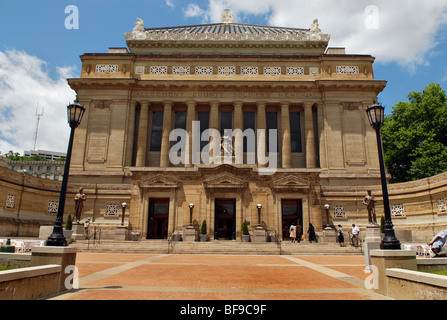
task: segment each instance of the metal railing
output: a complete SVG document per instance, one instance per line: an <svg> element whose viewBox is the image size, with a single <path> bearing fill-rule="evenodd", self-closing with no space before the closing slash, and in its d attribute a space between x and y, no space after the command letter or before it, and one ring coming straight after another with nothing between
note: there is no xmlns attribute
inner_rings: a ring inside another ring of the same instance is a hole
<svg viewBox="0 0 447 320"><path fill-rule="evenodd" d="M97 247L101 242L101 229L98 229L97 231L96 227L94 227L94 231L92 235L87 235L87 250L90 250L90 241L93 237L93 248Z"/></svg>

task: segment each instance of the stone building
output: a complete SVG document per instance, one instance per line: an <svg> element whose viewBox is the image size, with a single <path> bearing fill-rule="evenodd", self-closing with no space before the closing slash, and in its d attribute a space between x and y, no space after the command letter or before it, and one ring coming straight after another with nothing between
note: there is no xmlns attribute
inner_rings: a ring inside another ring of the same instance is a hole
<svg viewBox="0 0 447 320"><path fill-rule="evenodd" d="M234 23L230 11L224 11L221 23L204 25L147 29L139 18L133 31L124 35L129 48L111 48L108 53L87 53L81 56L82 70L80 78L67 80L76 93L79 101L87 110L81 125L76 131L70 174L70 184L84 186L87 194L86 214L96 217L96 223L105 225L120 218L121 202L128 202L126 223L130 230L140 231L146 239L162 239L177 231L183 231L191 223L197 227L206 219L209 237L219 239L240 239L243 220L249 222L251 230L260 223L267 230L286 239L290 222L300 223L306 231L310 223L319 231L329 222L324 204L331 204L329 219L350 223L354 221L366 224L367 214L361 200L369 188L381 194L377 145L374 131L369 125L365 110L385 87L387 82L374 79L374 56L346 54L344 48L328 48L330 36L321 32L316 19L308 29L247 25ZM263 206L258 221L258 203Z"/></svg>

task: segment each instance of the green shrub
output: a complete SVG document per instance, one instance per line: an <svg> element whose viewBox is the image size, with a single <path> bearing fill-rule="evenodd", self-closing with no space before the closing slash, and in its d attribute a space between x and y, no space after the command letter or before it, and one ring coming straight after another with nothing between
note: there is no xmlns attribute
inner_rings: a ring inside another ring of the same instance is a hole
<svg viewBox="0 0 447 320"><path fill-rule="evenodd" d="M207 225L206 220L203 220L201 227L201 234L207 234Z"/></svg>
<svg viewBox="0 0 447 320"><path fill-rule="evenodd" d="M69 212L65 226L65 230L72 230L72 218L70 213Z"/></svg>
<svg viewBox="0 0 447 320"><path fill-rule="evenodd" d="M249 235L248 226L248 224L245 220L242 225L242 231L243 235Z"/></svg>
<svg viewBox="0 0 447 320"><path fill-rule="evenodd" d="M380 227L381 233L384 233L385 231L385 218L383 215L381 218L381 222Z"/></svg>

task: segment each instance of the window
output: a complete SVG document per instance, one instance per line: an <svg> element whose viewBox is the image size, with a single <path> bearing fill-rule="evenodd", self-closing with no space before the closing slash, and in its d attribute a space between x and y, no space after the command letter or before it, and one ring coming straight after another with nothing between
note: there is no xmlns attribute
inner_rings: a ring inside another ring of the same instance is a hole
<svg viewBox="0 0 447 320"><path fill-rule="evenodd" d="M249 130L253 130L254 133L255 131L255 113L253 112L244 112L243 115L243 127L244 131ZM247 152L248 148L248 141L247 137L244 137L243 147L244 152ZM256 144L255 142L255 144L250 150L251 152L255 151ZM256 132L255 134L255 140L256 138Z"/></svg>
<svg viewBox="0 0 447 320"><path fill-rule="evenodd" d="M209 112L198 112L198 120L200 123L200 136L202 136L203 132L208 129L209 129ZM209 145L209 141L201 141L200 144L200 151L208 152L210 150L203 150L205 146Z"/></svg>
<svg viewBox="0 0 447 320"><path fill-rule="evenodd" d="M151 144L150 151L161 151L162 132L163 126L163 112L154 112L153 115L152 123L151 140Z"/></svg>
<svg viewBox="0 0 447 320"><path fill-rule="evenodd" d="M300 113L290 113L290 127L291 133L290 131L291 137L291 152L293 153L297 153L302 152L301 128L300 117Z"/></svg>
<svg viewBox="0 0 447 320"><path fill-rule="evenodd" d="M268 112L266 113L267 119L266 117L267 130L266 134L267 144L267 152L278 152L278 141L277 139L276 143L277 144L270 147L270 130L278 130L278 122L277 113L275 112ZM278 140L278 135L277 134L277 138ZM269 149L272 148L271 150Z"/></svg>
<svg viewBox="0 0 447 320"><path fill-rule="evenodd" d="M220 127L220 133L223 138L224 135L224 130L227 129L232 130L232 112L221 112Z"/></svg>

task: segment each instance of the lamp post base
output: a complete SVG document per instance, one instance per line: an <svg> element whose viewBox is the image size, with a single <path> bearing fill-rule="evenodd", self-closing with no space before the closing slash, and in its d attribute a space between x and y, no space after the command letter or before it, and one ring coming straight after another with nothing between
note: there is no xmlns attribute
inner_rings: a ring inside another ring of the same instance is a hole
<svg viewBox="0 0 447 320"><path fill-rule="evenodd" d="M391 227L388 226L389 222L385 224L385 235L381 243L381 249L386 250L401 250L401 244L400 242L395 235L394 229L391 224Z"/></svg>
<svg viewBox="0 0 447 320"><path fill-rule="evenodd" d="M46 246L57 247L65 247L67 246L67 242L65 237L63 234L63 232L62 227L55 227L52 234L51 234L47 240L46 245Z"/></svg>

